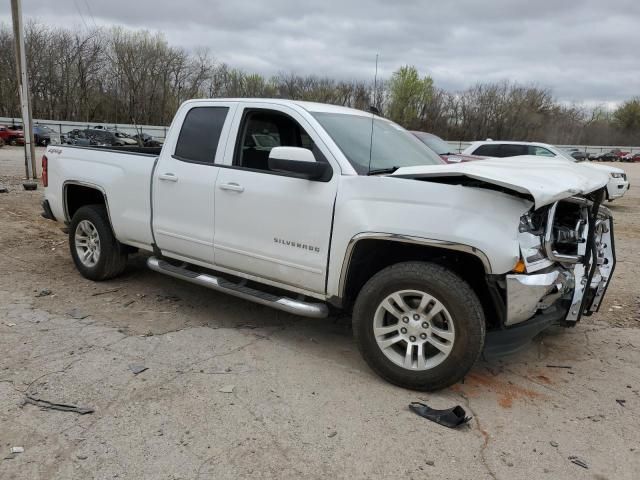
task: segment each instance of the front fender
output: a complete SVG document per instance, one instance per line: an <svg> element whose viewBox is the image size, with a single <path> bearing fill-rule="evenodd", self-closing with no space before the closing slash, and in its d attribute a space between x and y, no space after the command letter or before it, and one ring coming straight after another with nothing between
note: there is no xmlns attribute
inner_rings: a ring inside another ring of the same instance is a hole
<svg viewBox="0 0 640 480"><path fill-rule="evenodd" d="M327 288L329 296L340 296L341 273L355 240L364 236L385 236L438 247L465 251L481 259L487 274L502 274L511 271L520 256L518 237L518 226L521 215L532 207L533 202L504 193L486 189L426 182L418 180L388 177L362 176L342 176L339 188L334 219L334 230Z"/></svg>

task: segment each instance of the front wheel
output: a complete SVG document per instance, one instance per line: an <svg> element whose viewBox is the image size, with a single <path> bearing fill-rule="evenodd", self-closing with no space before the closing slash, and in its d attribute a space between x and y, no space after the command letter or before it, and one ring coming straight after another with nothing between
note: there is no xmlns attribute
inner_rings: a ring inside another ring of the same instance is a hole
<svg viewBox="0 0 640 480"><path fill-rule="evenodd" d="M451 271L439 265L422 262L406 262L387 267L372 277L360 291L353 311L353 327L355 339L366 362L379 375L390 382L402 387L424 391L432 391L444 388L462 379L473 366L483 349L485 334L485 320L481 304L475 293L467 283Z"/></svg>

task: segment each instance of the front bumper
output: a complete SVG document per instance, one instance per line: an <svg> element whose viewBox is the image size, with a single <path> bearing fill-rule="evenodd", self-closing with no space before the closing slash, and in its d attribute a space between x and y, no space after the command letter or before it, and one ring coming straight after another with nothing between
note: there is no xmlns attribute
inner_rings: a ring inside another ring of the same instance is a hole
<svg viewBox="0 0 640 480"><path fill-rule="evenodd" d="M616 263L613 230L613 220L608 209L601 207L601 211L596 220L593 230L593 243L584 241L579 247L582 260L588 258L588 262L568 263L568 257L560 257L561 261L539 273L531 274L510 274L506 276L506 313L505 326L511 326L525 321L553 306L564 301L569 307L565 320L569 322L577 322L583 314L590 315L598 310L610 281ZM592 251L588 256L586 250L591 246Z"/></svg>

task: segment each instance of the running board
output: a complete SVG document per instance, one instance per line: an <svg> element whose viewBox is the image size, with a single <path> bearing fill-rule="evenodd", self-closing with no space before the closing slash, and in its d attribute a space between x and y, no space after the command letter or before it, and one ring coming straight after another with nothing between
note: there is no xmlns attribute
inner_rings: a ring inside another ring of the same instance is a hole
<svg viewBox="0 0 640 480"><path fill-rule="evenodd" d="M165 261L153 256L148 258L147 265L152 270L199 285L257 303L290 313L302 316L316 318L323 318L328 316L328 307L322 303L311 303L279 296L257 290L247 286L231 282L223 278L207 274L195 272L183 267L175 266Z"/></svg>

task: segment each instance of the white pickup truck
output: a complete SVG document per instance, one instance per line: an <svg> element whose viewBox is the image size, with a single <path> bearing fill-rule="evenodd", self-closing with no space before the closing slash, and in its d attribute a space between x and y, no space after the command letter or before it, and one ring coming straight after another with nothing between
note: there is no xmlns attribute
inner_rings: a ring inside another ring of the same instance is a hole
<svg viewBox="0 0 640 480"><path fill-rule="evenodd" d="M480 355L513 351L552 323L570 326L599 308L615 265L611 214L602 204L607 174L559 160L540 169L536 160L513 162L497 159L448 166L412 135L391 121L361 111L329 105L284 100L231 99L187 101L178 110L161 151L49 146L43 159L44 217L66 223L72 257L81 275L96 281L112 278L124 271L128 255L139 250L150 252L146 264L158 272L302 316L323 317L338 309L352 314L355 339L370 368L389 381L411 389L430 390L442 388L462 379Z"/></svg>

